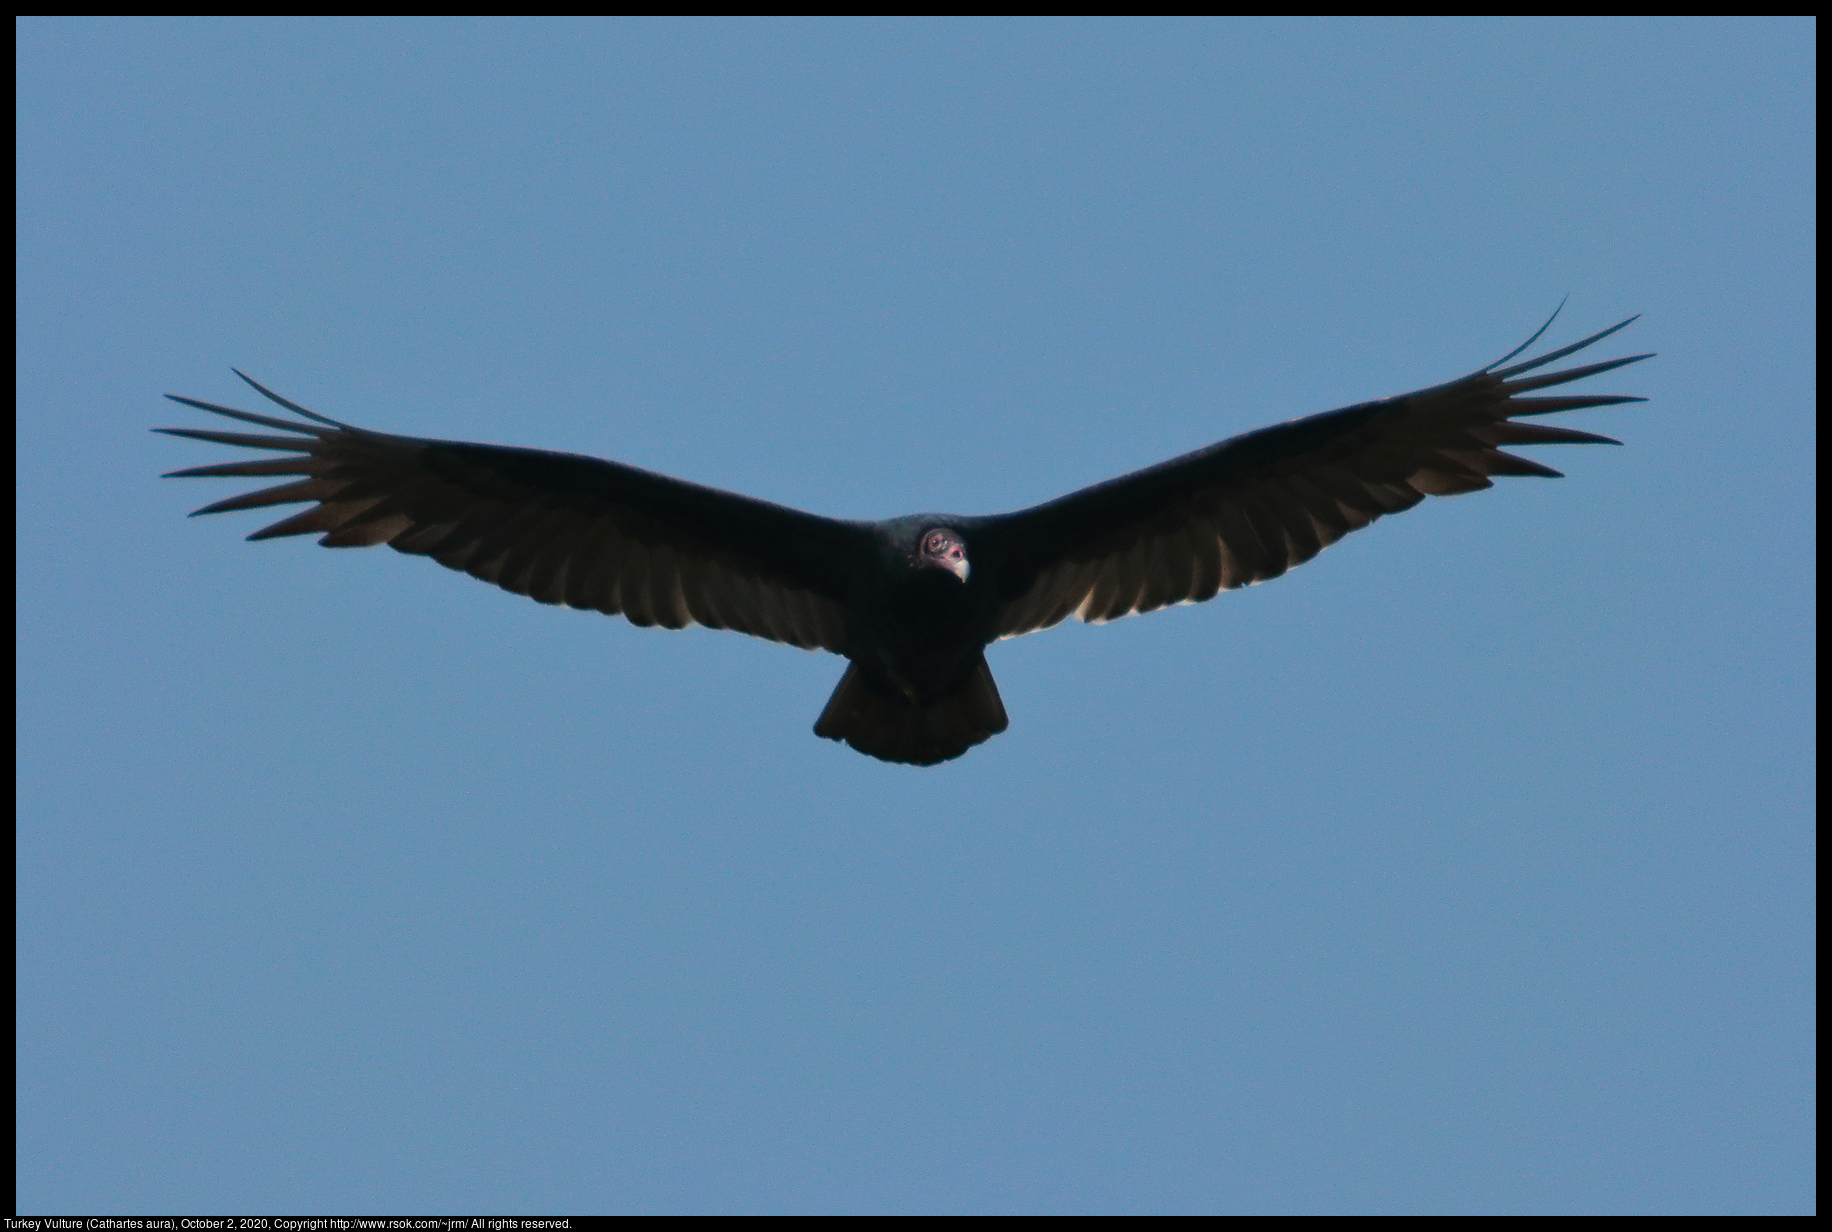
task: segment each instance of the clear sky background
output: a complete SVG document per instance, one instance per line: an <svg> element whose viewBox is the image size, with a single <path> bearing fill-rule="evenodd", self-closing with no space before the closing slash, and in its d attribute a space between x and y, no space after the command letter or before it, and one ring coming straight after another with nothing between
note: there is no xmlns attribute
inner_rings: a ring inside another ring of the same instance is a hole
<svg viewBox="0 0 1832 1232"><path fill-rule="evenodd" d="M18 25L18 1209L23 1212L1802 1213L1812 1211L1814 25L1808 22L30 21ZM1579 387L1652 400L1563 418L1627 446L1535 451L1569 478L1515 481L1380 522L1273 584L1102 628L1074 624L992 649L1011 730L932 770L882 764L810 734L843 661L722 632L669 633L533 603L398 553L241 541L262 515L184 516L242 485L156 476L245 454L146 431L207 421L162 392L256 406L231 364L319 411L381 430L587 452L836 516L1012 510L1259 425L1455 378L1517 345L1569 293L1550 346L1643 312L1598 358L1652 349L1659 358Z"/></svg>

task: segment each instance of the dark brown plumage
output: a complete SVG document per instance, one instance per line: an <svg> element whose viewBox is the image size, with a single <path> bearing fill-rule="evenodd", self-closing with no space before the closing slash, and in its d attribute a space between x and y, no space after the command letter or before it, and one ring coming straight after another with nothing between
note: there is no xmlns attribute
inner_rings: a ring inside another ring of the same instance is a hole
<svg viewBox="0 0 1832 1232"><path fill-rule="evenodd" d="M852 660L814 730L884 760L929 765L955 757L1007 726L1007 716L982 652L991 641L1049 627L1072 614L1097 623L1273 578L1350 532L1432 496L1489 488L1491 475L1560 476L1558 471L1503 451L1508 446L1618 441L1517 419L1643 399L1614 395L1524 396L1648 358L1642 354L1539 375L1527 375L1625 328L1634 318L1534 360L1503 368L1544 332L1493 365L1444 385L1268 427L1020 512L983 518L929 513L871 523L828 519L607 461L562 453L387 435L340 423L300 407L243 376L258 392L308 421L274 418L168 394L183 404L290 434L279 436L180 428L160 432L287 455L172 471L172 476L301 477L204 507L199 514L309 502L312 507L254 533L251 539L313 533L329 547L391 545L544 602L622 615L638 625L722 627Z"/></svg>

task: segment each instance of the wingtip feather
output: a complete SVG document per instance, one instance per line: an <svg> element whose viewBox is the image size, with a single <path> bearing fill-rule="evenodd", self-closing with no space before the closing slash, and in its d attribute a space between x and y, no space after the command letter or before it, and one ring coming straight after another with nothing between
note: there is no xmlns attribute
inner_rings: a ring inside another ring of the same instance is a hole
<svg viewBox="0 0 1832 1232"><path fill-rule="evenodd" d="M296 413L323 424L342 429L349 427L340 422L312 411L268 389L238 369L231 367L234 373L266 398Z"/></svg>
<svg viewBox="0 0 1832 1232"><path fill-rule="evenodd" d="M1533 370L1582 350L1627 327L1639 318L1637 314L1601 331L1544 355L1499 371L1494 370L1524 350L1524 346L1502 360L1482 370L1505 380L1525 372ZM1631 359L1623 362L1635 362ZM1647 356L1633 357L1639 359Z"/></svg>

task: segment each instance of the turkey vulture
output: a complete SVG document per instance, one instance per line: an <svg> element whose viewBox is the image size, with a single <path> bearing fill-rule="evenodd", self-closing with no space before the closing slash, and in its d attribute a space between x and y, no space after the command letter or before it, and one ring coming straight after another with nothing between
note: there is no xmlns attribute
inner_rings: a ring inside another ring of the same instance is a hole
<svg viewBox="0 0 1832 1232"><path fill-rule="evenodd" d="M320 533L323 547L392 546L532 598L676 629L696 623L841 655L851 661L813 731L882 760L928 766L954 758L1007 727L1007 716L983 653L992 641L1051 627L1070 615L1099 623L1274 578L1352 531L1423 500L1490 487L1490 475L1559 477L1561 472L1502 451L1502 446L1619 441L1517 418L1645 400L1613 395L1522 396L1648 358L1638 355L1527 376L1626 327L1633 318L1568 346L1506 368L1552 324L1496 363L1447 384L1266 427L1020 512L988 517L922 514L872 522L829 519L612 462L557 452L397 436L354 427L311 412L236 372L267 399L305 418L284 420L169 394L175 402L289 434L285 436L180 428L157 431L233 446L279 451L283 456L181 469L170 476L303 477L208 505L197 515L310 501L312 507L253 533L249 539Z"/></svg>

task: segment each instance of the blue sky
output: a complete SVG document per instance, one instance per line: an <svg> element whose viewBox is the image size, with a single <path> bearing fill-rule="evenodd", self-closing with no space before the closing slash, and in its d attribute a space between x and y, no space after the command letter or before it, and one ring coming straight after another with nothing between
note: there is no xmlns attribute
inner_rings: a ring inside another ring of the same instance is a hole
<svg viewBox="0 0 1832 1232"><path fill-rule="evenodd" d="M1813 24L1766 22L408 22L27 20L18 30L18 1208L21 1212L1188 1213L1808 1213L1812 1188ZM939 769L887 766L810 735L842 662L722 632L669 633L534 604L397 553L243 541L259 515L183 516L235 485L155 476L237 452L146 432L204 420L160 393L253 405L231 364L318 411L381 430L593 453L835 516L1012 510L1259 425L1454 378L1510 350L1569 294L1549 344L1643 313L1606 351L1660 356L1582 387L1652 400L1564 418L1627 447L1536 451L1569 478L1515 481L1381 522L1271 585L1101 628L1074 625L993 648L1011 730Z"/></svg>

